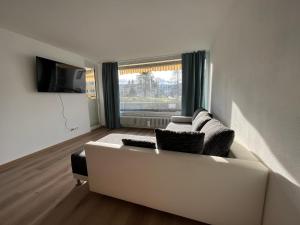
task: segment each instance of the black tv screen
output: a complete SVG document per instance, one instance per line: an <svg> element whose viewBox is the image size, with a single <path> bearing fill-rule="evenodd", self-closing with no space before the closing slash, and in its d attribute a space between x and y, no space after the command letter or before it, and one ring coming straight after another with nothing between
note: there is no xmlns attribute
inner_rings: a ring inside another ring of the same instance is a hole
<svg viewBox="0 0 300 225"><path fill-rule="evenodd" d="M36 62L37 84L37 88L39 92L57 92L80 93L86 93L86 88L85 70L86 69L62 63L55 61L40 57L36 57Z"/></svg>

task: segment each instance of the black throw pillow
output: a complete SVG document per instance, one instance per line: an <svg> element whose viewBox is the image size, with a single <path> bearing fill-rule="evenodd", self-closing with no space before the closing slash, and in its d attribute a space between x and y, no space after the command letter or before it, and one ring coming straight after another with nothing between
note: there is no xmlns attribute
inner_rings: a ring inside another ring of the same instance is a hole
<svg viewBox="0 0 300 225"><path fill-rule="evenodd" d="M230 146L232 145L234 138L234 131L225 126L219 121L215 119L212 119L206 123L201 130L201 132L205 134L204 140L203 153L205 155L212 155L216 156L227 157L229 152Z"/></svg>
<svg viewBox="0 0 300 225"><path fill-rule="evenodd" d="M157 148L163 150L175 151L182 152L198 154L202 154L203 150L203 148L204 134L199 132L179 132L168 130L159 129L155 129L156 136Z"/></svg>
<svg viewBox="0 0 300 225"><path fill-rule="evenodd" d="M200 131L205 124L210 120L212 119L211 114L206 111L202 111L200 112L199 112L195 119L192 122L192 131Z"/></svg>
<svg viewBox="0 0 300 225"><path fill-rule="evenodd" d="M145 141L130 139L122 139L123 144L125 145L138 147L149 148L155 149L156 148L156 144L153 142L149 141Z"/></svg>

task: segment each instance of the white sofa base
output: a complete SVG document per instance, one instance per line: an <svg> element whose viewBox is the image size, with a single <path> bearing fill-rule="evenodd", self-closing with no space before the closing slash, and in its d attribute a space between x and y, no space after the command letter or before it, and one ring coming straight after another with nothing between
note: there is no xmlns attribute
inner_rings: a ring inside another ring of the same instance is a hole
<svg viewBox="0 0 300 225"><path fill-rule="evenodd" d="M243 149L238 146L236 153L249 159L238 159L199 155L166 151L155 151L147 149L100 142L90 142L85 145L89 178L89 186L91 191L99 193L167 212L210 224L221 225L261 225L268 171L255 157L251 158L248 153L242 154Z"/></svg>

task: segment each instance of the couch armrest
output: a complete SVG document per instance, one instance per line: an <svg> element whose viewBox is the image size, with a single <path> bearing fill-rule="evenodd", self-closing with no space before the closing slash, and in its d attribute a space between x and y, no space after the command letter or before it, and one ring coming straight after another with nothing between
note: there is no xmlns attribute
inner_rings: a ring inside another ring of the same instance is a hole
<svg viewBox="0 0 300 225"><path fill-rule="evenodd" d="M192 123L192 117L186 116L172 116L171 118L171 122L178 123Z"/></svg>

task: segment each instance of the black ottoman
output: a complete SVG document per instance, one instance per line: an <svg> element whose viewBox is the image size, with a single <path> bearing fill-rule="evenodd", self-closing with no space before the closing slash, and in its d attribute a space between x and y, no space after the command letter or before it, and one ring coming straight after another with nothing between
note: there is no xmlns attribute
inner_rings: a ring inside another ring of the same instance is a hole
<svg viewBox="0 0 300 225"><path fill-rule="evenodd" d="M78 180L87 180L87 176L88 176L86 158L85 152L83 149L79 151L72 154L71 157L71 162L72 170L74 177Z"/></svg>

